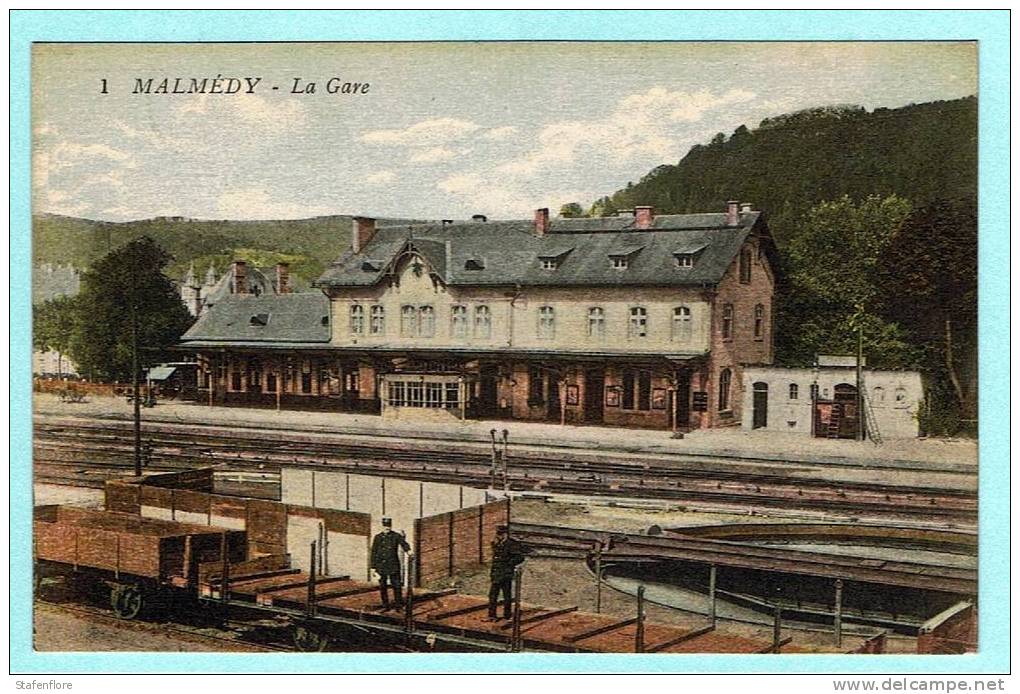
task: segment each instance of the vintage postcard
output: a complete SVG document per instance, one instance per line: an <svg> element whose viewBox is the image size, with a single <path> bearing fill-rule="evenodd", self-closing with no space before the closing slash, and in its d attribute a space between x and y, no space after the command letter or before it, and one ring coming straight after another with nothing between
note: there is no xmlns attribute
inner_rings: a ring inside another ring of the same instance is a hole
<svg viewBox="0 0 1020 694"><path fill-rule="evenodd" d="M425 654L487 654L494 670L526 654L558 654L564 670L596 654L630 654L636 667L683 671L700 657L800 662L803 655L957 656L964 664L989 653L983 610L996 609L977 572L987 549L979 524L979 353L978 218L982 93L978 40L857 41L649 40L385 41L39 40L30 45L31 311L31 626L34 655L140 652L314 653L316 658L403 652L408 670L427 670Z"/></svg>

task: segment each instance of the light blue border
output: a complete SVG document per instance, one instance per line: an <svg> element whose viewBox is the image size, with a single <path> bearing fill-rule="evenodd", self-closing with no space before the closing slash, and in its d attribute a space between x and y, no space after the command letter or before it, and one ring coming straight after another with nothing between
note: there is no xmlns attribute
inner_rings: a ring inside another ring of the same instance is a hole
<svg viewBox="0 0 1020 694"><path fill-rule="evenodd" d="M11 672L50 674L185 672L304 673L353 672L439 672L857 673L1004 673L1009 671L1009 383L1009 172L1009 13L1005 10L975 11L498 11L302 12L177 11L38 11L11 12L11 228L10 261L11 317ZM511 40L980 40L980 367L982 375L980 397L980 581L984 608L980 614L981 653L973 656L770 656L406 655L58 654L37 654L31 651L31 571L30 186L30 44L37 41Z"/></svg>

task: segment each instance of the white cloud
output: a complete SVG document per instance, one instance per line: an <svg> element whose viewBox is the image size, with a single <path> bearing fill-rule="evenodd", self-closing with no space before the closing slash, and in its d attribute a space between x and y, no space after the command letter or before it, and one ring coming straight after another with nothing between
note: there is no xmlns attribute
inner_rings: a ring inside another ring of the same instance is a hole
<svg viewBox="0 0 1020 694"><path fill-rule="evenodd" d="M490 129L481 134L483 138L494 141L506 141L515 135L518 130L515 126L503 126Z"/></svg>
<svg viewBox="0 0 1020 694"><path fill-rule="evenodd" d="M274 199L266 187L249 187L230 191L219 196L216 201L218 213L222 218L239 220L252 219L297 219L330 214L334 212L325 207L309 205L300 201Z"/></svg>
<svg viewBox="0 0 1020 694"><path fill-rule="evenodd" d="M753 99L756 95L743 90L733 90L717 95L707 91L692 92L670 91L662 87L652 87L648 91L627 96L618 101L614 109L601 119L557 122L544 126L537 134L538 147L524 155L507 161L495 168L499 174L530 177L549 165L561 166L576 165L586 156L593 166L608 159L614 164L636 160L640 163L659 163L679 158L681 141L689 132L690 124L697 122L709 111L721 109Z"/></svg>
<svg viewBox="0 0 1020 694"><path fill-rule="evenodd" d="M444 117L422 121L402 129L376 130L365 133L361 136L361 140L366 143L411 146L426 146L443 144L463 137L479 130L481 126L473 122L449 117Z"/></svg>
<svg viewBox="0 0 1020 694"><path fill-rule="evenodd" d="M457 157L469 153L471 149L455 151L445 147L433 147L416 151L411 156L409 161L413 163L435 163L452 160Z"/></svg>
<svg viewBox="0 0 1020 694"><path fill-rule="evenodd" d="M397 177L394 172L386 170L375 172L365 177L364 181L370 185L379 185L389 183L395 180Z"/></svg>

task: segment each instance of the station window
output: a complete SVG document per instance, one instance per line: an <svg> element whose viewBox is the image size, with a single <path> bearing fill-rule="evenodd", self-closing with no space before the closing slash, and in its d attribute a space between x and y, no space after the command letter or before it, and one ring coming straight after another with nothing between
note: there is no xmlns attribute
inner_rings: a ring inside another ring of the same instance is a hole
<svg viewBox="0 0 1020 694"><path fill-rule="evenodd" d="M692 319L690 307L684 306L678 306L673 309L672 336L673 340L681 342L690 341L692 334Z"/></svg>
<svg viewBox="0 0 1020 694"><path fill-rule="evenodd" d="M392 381L387 383L386 401L389 406L396 407L407 407L433 409L456 409L460 407L460 391L458 382L428 381Z"/></svg>
<svg viewBox="0 0 1020 694"><path fill-rule="evenodd" d="M474 333L476 338L487 339L491 337L491 313L488 305L479 305L475 307L475 322Z"/></svg>
<svg viewBox="0 0 1020 694"><path fill-rule="evenodd" d="M752 263L752 257L751 250L746 248L741 250L739 258L739 281L742 283L750 283L751 279Z"/></svg>
<svg viewBox="0 0 1020 694"><path fill-rule="evenodd" d="M401 328L400 333L402 337L413 337L417 335L418 317L417 307L410 305L405 305L401 307Z"/></svg>
<svg viewBox="0 0 1020 694"><path fill-rule="evenodd" d="M643 307L632 307L630 310L629 337L635 337L642 338L647 336L648 323L647 316L647 310Z"/></svg>
<svg viewBox="0 0 1020 694"><path fill-rule="evenodd" d="M722 314L721 331L723 340L727 340L732 339L733 335L734 309L732 304L727 303L723 305Z"/></svg>
<svg viewBox="0 0 1020 694"><path fill-rule="evenodd" d="M605 337L605 313L603 307L591 307L588 312L588 336L595 338L600 339Z"/></svg>
<svg viewBox="0 0 1020 694"><path fill-rule="evenodd" d="M538 317L538 338L549 339L554 338L555 332L555 312L553 307L549 306L543 306L539 308Z"/></svg>
<svg viewBox="0 0 1020 694"><path fill-rule="evenodd" d="M360 305L356 304L350 307L350 333L353 335L360 335L364 334L364 307Z"/></svg>
<svg viewBox="0 0 1020 694"><path fill-rule="evenodd" d="M797 400L799 397L799 386L795 383L791 383L789 386L789 400Z"/></svg>
<svg viewBox="0 0 1020 694"><path fill-rule="evenodd" d="M419 335L422 337L433 337L435 333L435 311L433 307L429 305L419 307Z"/></svg>
<svg viewBox="0 0 1020 694"><path fill-rule="evenodd" d="M718 411L726 411L730 409L730 393L732 373L729 368L721 370L719 378L718 407Z"/></svg>
<svg viewBox="0 0 1020 694"><path fill-rule="evenodd" d="M371 317L370 330L372 335L381 335L385 334L385 308L381 305L374 305L371 309Z"/></svg>
<svg viewBox="0 0 1020 694"><path fill-rule="evenodd" d="M454 305L451 309L451 331L452 337L461 339L466 338L468 333L467 326L467 307L462 305Z"/></svg>

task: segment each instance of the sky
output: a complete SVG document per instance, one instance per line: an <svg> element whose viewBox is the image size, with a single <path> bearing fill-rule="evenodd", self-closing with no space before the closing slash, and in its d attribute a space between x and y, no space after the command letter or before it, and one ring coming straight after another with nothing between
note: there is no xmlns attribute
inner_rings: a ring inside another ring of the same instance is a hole
<svg viewBox="0 0 1020 694"><path fill-rule="evenodd" d="M33 211L116 221L171 215L207 219L282 219L334 214L424 218L525 218L540 206L555 210L571 200L586 206L662 164L676 164L692 146L744 125L754 128L763 118L821 105L853 104L875 109L977 94L977 51L974 43L525 43L149 44L35 44L32 53ZM162 79L171 91L176 77L184 91L205 79L205 93L157 94ZM330 81L369 86L366 94L327 93ZM232 91L231 77L241 81L238 93L210 93L217 78L218 91ZM150 93L136 93L136 80L151 80Z"/></svg>

